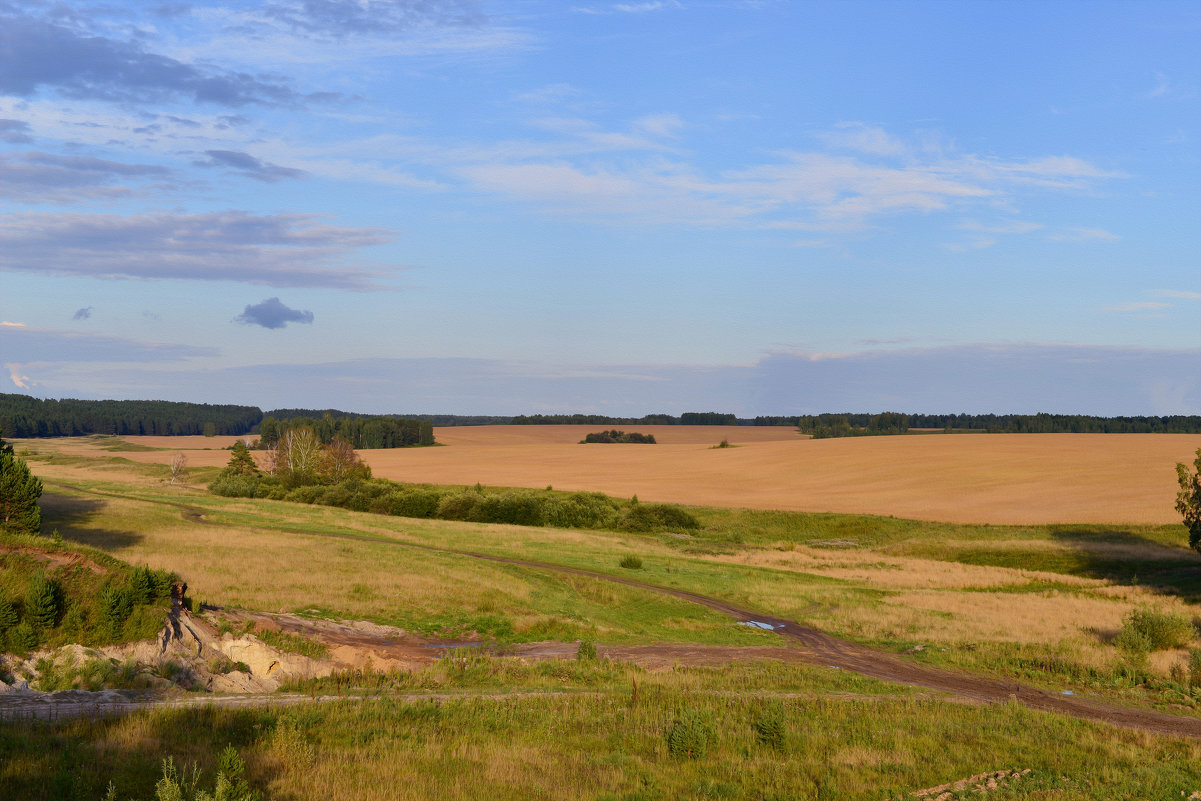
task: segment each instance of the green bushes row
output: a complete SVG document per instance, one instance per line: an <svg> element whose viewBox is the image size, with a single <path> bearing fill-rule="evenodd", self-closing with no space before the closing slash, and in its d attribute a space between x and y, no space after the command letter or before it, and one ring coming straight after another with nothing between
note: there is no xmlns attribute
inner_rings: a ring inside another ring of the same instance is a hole
<svg viewBox="0 0 1201 801"><path fill-rule="evenodd" d="M274 478L225 475L218 478L208 487L213 493L229 497L262 498L336 507L395 516L531 526L546 526L568 528L599 528L643 532L661 530L683 530L700 528L697 519L683 508L667 504L622 503L604 494L580 492L569 494L529 490L485 490L481 487L462 489L441 489L425 485L402 484L384 479L353 479L329 486L313 485L289 489Z"/></svg>

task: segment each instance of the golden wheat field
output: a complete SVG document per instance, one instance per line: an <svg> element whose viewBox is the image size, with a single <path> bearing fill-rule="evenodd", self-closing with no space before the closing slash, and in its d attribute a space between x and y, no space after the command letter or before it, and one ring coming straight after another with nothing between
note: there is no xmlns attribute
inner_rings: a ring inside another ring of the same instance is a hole
<svg viewBox="0 0 1201 801"><path fill-rule="evenodd" d="M1191 462L1201 435L1139 434L944 434L811 440L786 427L628 426L624 429L654 434L659 444L577 444L586 434L602 426L485 426L439 428L434 432L441 447L361 452L376 476L409 482L590 490L651 501L754 508L875 514L964 523L1178 523L1174 507L1176 462ZM192 467L225 464L233 437L128 437L129 442L169 450L121 453L123 457L146 462L168 463L175 452L185 452ZM95 442L81 438L73 448L92 450ZM714 448L723 438L734 448Z"/></svg>

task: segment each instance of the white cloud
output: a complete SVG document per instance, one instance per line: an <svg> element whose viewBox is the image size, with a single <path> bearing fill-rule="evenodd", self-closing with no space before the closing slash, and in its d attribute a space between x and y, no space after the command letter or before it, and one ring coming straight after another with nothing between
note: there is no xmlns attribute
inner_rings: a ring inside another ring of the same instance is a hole
<svg viewBox="0 0 1201 801"><path fill-rule="evenodd" d="M389 241L391 233L380 229L342 228L326 224L311 214L254 215L238 211L199 214L118 215L114 214L12 214L0 220L0 250L6 254L0 269L98 278L220 280L280 286L320 286L361 291L379 287L378 280L397 268L356 266L345 262L356 249Z"/></svg>

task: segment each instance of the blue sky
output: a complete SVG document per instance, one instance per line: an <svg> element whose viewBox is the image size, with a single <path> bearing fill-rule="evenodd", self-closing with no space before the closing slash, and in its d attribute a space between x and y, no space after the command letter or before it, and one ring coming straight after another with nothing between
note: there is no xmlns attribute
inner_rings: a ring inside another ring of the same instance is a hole
<svg viewBox="0 0 1201 801"><path fill-rule="evenodd" d="M746 416L834 411L1201 413L1201 10L1195 2L578 2L438 0L284 0L218 3L59 3L0 0L0 386L48 397L157 398L406 413L669 412L716 409Z"/></svg>

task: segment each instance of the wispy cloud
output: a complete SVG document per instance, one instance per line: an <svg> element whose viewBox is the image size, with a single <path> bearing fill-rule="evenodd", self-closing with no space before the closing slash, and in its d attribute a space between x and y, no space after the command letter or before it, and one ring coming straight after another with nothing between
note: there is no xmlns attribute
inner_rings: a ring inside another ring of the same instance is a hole
<svg viewBox="0 0 1201 801"><path fill-rule="evenodd" d="M1171 307L1170 303L1154 301L1137 301L1114 305L1106 308L1106 311L1119 312L1144 312L1159 311Z"/></svg>
<svg viewBox="0 0 1201 801"><path fill-rule="evenodd" d="M1095 228L1073 228L1051 234L1047 237L1054 241L1059 241L1080 243L1089 242L1108 242L1120 240L1119 236L1103 229Z"/></svg>
<svg viewBox="0 0 1201 801"><path fill-rule="evenodd" d="M646 224L675 223L831 231L858 231L884 216L1003 208L1021 193L1031 191L1079 191L1097 182L1122 176L1074 157L1060 156L1009 161L972 154L948 155L943 147L907 146L883 130L859 125L841 127L818 138L849 153L786 150L759 164L709 175L676 154L677 144L671 140L684 124L673 114L660 114L637 121L628 133L605 131L583 120L541 120L538 127L571 137L574 141L516 143L474 153L463 149L441 153L449 168L480 189L537 203L556 214L585 214ZM1019 233L1038 229L1039 224L1013 220L979 228L982 232ZM1099 229L1077 229L1059 234L1080 241L1117 238Z"/></svg>
<svg viewBox="0 0 1201 801"><path fill-rule="evenodd" d="M377 0L366 4L358 0L303 0L277 0L263 5L262 15L298 31L313 35L344 37L357 35L401 32L424 28L448 26L478 26L488 21L475 0Z"/></svg>
<svg viewBox="0 0 1201 801"><path fill-rule="evenodd" d="M226 70L210 65L191 64L147 50L140 41L116 39L81 31L57 22L23 15L0 16L0 93L28 97L47 87L72 98L133 103L179 99L231 107L255 105L293 105L326 97L321 95L301 95L279 79Z"/></svg>
<svg viewBox="0 0 1201 801"><path fill-rule="evenodd" d="M269 183L287 179L304 177L307 173L303 170L279 166L262 160L243 152L224 150L205 150L208 160L195 162L196 166L222 168L230 170L242 176Z"/></svg>
<svg viewBox="0 0 1201 801"><path fill-rule="evenodd" d="M0 269L106 278L217 280L292 287L314 286L364 291L379 286L378 282L396 268L360 266L346 262L353 250L389 241L390 231L368 228L343 228L322 223L316 216L299 214L255 215L244 212L232 211L190 215L16 214L0 219Z"/></svg>
<svg viewBox="0 0 1201 801"><path fill-rule="evenodd" d="M0 198L27 203L60 202L83 199L105 199L129 196L143 190L120 182L141 182L152 179L165 179L171 174L169 169L155 165L132 164L91 157L59 155L35 151L13 154L0 154Z"/></svg>
<svg viewBox="0 0 1201 801"><path fill-rule="evenodd" d="M79 308L74 314L72 318L74 320L86 320L91 318L94 308L90 306L89 307Z"/></svg>

